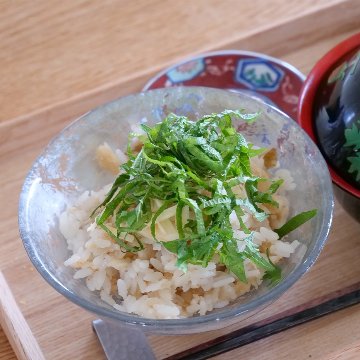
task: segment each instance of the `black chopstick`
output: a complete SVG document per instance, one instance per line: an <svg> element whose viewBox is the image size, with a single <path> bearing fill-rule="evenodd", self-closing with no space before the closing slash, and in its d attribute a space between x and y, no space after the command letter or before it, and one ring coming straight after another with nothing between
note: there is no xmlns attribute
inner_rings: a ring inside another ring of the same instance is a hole
<svg viewBox="0 0 360 360"><path fill-rule="evenodd" d="M207 359L212 357L232 350L253 342L267 337L296 326L321 317L328 314L356 304L360 303L360 288L346 294L324 302L312 307L271 322L257 326L256 324L248 326L242 329L237 330L223 337L211 341L207 343L171 356L164 360L200 360Z"/></svg>

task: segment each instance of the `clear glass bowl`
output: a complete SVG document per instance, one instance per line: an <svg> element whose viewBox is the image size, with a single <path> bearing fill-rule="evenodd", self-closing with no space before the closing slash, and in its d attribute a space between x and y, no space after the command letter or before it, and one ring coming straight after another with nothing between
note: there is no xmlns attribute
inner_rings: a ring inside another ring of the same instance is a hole
<svg viewBox="0 0 360 360"><path fill-rule="evenodd" d="M25 180L20 198L19 213L20 234L29 257L44 279L59 292L78 305L96 314L102 319L113 321L120 325L136 325L147 331L168 334L192 333L217 329L241 320L262 309L276 299L296 282L316 260L326 240L332 220L333 202L332 186L327 166L318 149L302 129L291 119L276 109L248 96L218 89L190 87L179 87L150 91L122 98L100 107L86 114L62 131L46 148L34 164ZM291 171L298 188L290 194L290 215L314 208L318 209L318 215L290 235L290 240L299 239L303 245L283 266L284 279L274 288L264 284L226 307L212 312L207 315L175 320L154 320L120 312L101 300L98 294L88 290L84 280L73 280L74 269L64 266L64 262L69 256L66 242L59 230L58 215L84 191L90 189L97 190L113 180L112 176L100 170L96 163L94 154L96 147L105 141L114 148L125 148L131 124L147 121L151 124L162 120L167 113L171 112L188 116L192 118L213 112L242 108L249 112L261 111L260 119L250 125L240 121L236 125L248 139L257 145L277 148L281 166Z"/></svg>

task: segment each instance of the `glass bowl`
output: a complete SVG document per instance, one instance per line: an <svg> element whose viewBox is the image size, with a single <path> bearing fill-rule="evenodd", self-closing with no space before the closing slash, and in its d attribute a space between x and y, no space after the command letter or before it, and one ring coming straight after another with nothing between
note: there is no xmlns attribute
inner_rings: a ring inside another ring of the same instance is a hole
<svg viewBox="0 0 360 360"><path fill-rule="evenodd" d="M20 198L19 213L19 226L24 245L29 257L44 279L59 292L74 303L96 314L104 320L109 320L123 326L137 326L152 333L175 334L194 333L222 328L247 317L259 311L272 302L293 285L314 263L326 241L332 220L333 196L330 176L325 162L316 146L301 128L291 119L276 109L248 96L218 89L195 87L180 87L154 90L125 97L104 105L84 115L62 131L45 149L33 165L25 180ZM94 156L96 147L106 141L112 148L124 148L132 124L146 121L151 124L162 120L167 113L172 112L193 118L209 113L242 108L249 112L262 111L259 119L250 125L240 121L236 125L248 139L257 145L277 148L281 166L290 170L296 182L297 190L290 193L290 216L306 210L318 208L317 216L291 234L289 240L299 239L302 243L298 251L282 266L284 278L278 285L271 287L264 283L258 288L241 297L226 307L201 316L171 320L158 320L143 318L136 315L120 312L101 300L99 295L88 290L84 280L73 280L74 269L64 266L64 262L69 256L66 242L59 230L59 214L82 193L89 189L97 190L113 180L112 176L100 170Z"/></svg>

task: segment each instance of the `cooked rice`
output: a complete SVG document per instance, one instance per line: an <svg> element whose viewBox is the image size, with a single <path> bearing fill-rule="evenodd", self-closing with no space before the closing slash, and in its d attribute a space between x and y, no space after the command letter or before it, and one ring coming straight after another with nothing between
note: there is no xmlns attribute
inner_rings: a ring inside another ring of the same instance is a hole
<svg viewBox="0 0 360 360"><path fill-rule="evenodd" d="M247 258L244 263L248 283L242 283L222 265L217 263L216 256L205 268L198 265L188 265L188 271L185 273L176 267L176 256L165 249L161 244L154 241L148 226L140 232L141 240L144 244L144 250L134 254L123 252L116 243L90 220L89 215L97 205L101 203L110 187L109 185L98 191L85 191L74 204L60 215L60 230L66 239L72 256L64 264L75 269L74 279L84 279L90 291L98 291L102 300L120 311L137 314L146 318L163 319L174 319L196 315L203 315L212 310L226 306L240 296L260 286L264 272ZM242 220L254 233L254 243L259 246L260 251L264 257L268 248L270 254L270 260L277 264L281 259L291 257L300 243L296 240L290 243L280 240L278 236L272 229L279 227L285 222L289 211L289 205L285 193L294 189L295 185L289 171L279 168L275 174L275 178L284 178L284 184L274 197L280 206L276 208L268 206L266 210L273 214L268 219L259 223L250 213L245 213ZM169 241L177 238L174 207L162 213L157 222L157 238L162 241ZM238 245L239 250L243 250L246 234L240 230L240 224L235 214L231 214L230 219ZM269 177L263 157L252 158L252 167L255 174L262 176ZM113 170L113 165L117 164L112 154L110 163L105 160L105 167ZM110 151L107 144L100 149L100 158ZM232 189L238 195L244 194L244 190L240 185ZM126 156L117 150L117 158L122 162L126 161ZM187 207L183 211L183 218L188 219L191 215ZM161 201L153 201L154 211L161 205ZM135 241L134 237L128 234L127 241Z"/></svg>

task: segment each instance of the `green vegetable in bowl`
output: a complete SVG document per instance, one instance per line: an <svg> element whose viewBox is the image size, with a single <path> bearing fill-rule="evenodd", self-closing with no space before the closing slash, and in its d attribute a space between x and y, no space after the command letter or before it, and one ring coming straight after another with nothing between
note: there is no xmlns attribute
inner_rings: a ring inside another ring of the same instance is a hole
<svg viewBox="0 0 360 360"><path fill-rule="evenodd" d="M160 242L167 250L177 255L177 266L185 272L188 264L197 264L205 267L214 256L218 256L222 264L242 281L246 282L244 260L249 259L265 272L264 278L277 283L281 277L281 269L270 261L269 254L265 259L253 241L254 234L245 224L242 218L245 210L253 215L260 222L265 220L269 215L263 208L262 204L278 206L273 196L284 180L273 180L257 176L251 170L250 159L263 153L266 149L257 149L249 142L232 126L232 116L248 122L255 121L259 114L245 114L240 111L226 110L222 113L207 115L194 122L183 116L170 114L161 122L152 127L141 125L146 134L140 137L143 145L139 153L134 153L129 142L128 151L129 160L121 166L121 173L116 179L105 199L93 213L101 211L96 218L96 223L127 252L136 252L143 249L143 245L136 233L150 223L152 237L157 240L156 227L158 218L170 207L176 206L176 226L179 239ZM316 209L296 216L279 229L275 230L281 238L316 215ZM247 234L243 247L240 251L229 218L234 211L242 231ZM236 196L231 188L240 184L244 187L246 194L243 198ZM150 203L155 199L162 201L162 205L154 212ZM183 223L183 211L186 206L193 216ZM125 240L129 233L137 239L137 246L132 245ZM115 228L107 226L106 222L111 216L114 221ZM259 185L262 181L268 184L266 190L259 191Z"/></svg>

